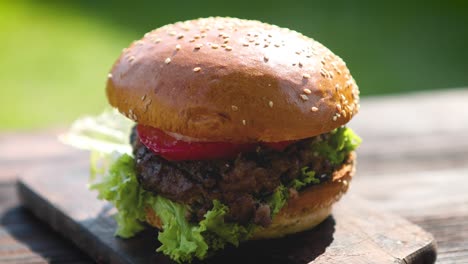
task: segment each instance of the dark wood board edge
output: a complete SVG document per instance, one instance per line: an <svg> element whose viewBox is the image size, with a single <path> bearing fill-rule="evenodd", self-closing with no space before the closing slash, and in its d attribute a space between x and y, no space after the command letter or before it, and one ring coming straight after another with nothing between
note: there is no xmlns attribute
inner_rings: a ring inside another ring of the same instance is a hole
<svg viewBox="0 0 468 264"><path fill-rule="evenodd" d="M354 209L358 208L361 213L370 212L370 215L360 215L364 218L373 214L378 215L384 215L387 217L391 217L398 220L400 225L414 226L412 230L406 230L412 233L417 233L426 238L427 243L420 245L418 249L411 252L406 248L400 251L384 250L382 251L391 256L392 256L394 263L407 264L426 264L435 263L437 259L437 242L433 235L420 226L392 212L381 209L378 203L368 200L354 194L349 194L342 200L347 200L347 203L352 204L356 207L350 208L341 201L335 205L332 214L338 217L338 218L343 217L343 214L352 215ZM317 262L320 263L328 263L327 261L323 262ZM372 207L372 211L368 210ZM361 225L361 229L365 227ZM339 208L339 211L334 210Z"/></svg>
<svg viewBox="0 0 468 264"><path fill-rule="evenodd" d="M49 203L32 191L20 180L16 181L18 197L22 204L41 220L49 224L52 229L73 242L76 246L86 253L98 263L107 263L128 264L130 263L123 255L119 256L110 255L106 253L112 251L105 245L107 244L97 242L94 235L80 225L77 225L72 219ZM70 236L65 233L64 230L73 230L82 234L79 236ZM94 245L91 247L88 245Z"/></svg>
<svg viewBox="0 0 468 264"><path fill-rule="evenodd" d="M34 182L40 182L39 178L35 177L22 177L17 183L18 194L20 199L26 207L32 211L38 218L48 223L52 228L65 237L71 238L72 242L98 262L125 263L133 263L131 257L127 257L123 252L113 250L104 240L81 224L77 224L72 218L63 212L64 208L58 208L55 204L48 201L36 193ZM409 248L392 251L382 250L387 251L385 255L393 257L392 263L433 263L436 258L436 245L433 236L426 233L426 238L425 242L413 251ZM351 204L355 206L351 208L339 202L336 209L341 208L333 214L339 218L348 215L354 215L353 208L361 211L363 218L369 211L369 216L378 212L377 216L385 218L393 214L377 209L380 206L369 206L369 202L359 199ZM330 259L317 257L313 263L328 263ZM412 233L425 233L420 227L415 230L406 230ZM405 225L408 221L397 216L398 223ZM80 235L71 236L70 232L76 232ZM346 199L355 199L352 195L348 195ZM361 224L359 228L363 229L367 227ZM392 227L384 227L385 231ZM371 212L369 208L373 208ZM61 198L63 200L66 196Z"/></svg>
<svg viewBox="0 0 468 264"><path fill-rule="evenodd" d="M407 264L409 263L414 264L424 264L435 263L437 258L437 244L435 239L432 240L432 241L425 246L406 257L402 259L402 263Z"/></svg>
<svg viewBox="0 0 468 264"><path fill-rule="evenodd" d="M370 208L375 212L379 212L388 216L392 215L398 219L398 218L407 223L416 226L428 239L428 243L422 246L417 250L404 257L395 257L396 263L407 264L426 264L435 263L437 259L437 242L432 234L427 231L422 227L414 223L406 218L400 216L390 211L384 210L379 207L378 203L365 199L361 197L357 197L353 194L348 194L348 198L353 199L361 204L366 204L365 207Z"/></svg>

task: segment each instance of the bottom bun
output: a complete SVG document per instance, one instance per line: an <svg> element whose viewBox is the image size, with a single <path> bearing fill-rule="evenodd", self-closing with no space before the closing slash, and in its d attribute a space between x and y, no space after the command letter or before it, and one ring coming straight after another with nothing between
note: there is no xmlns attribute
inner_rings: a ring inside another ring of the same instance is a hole
<svg viewBox="0 0 468 264"><path fill-rule="evenodd" d="M330 215L333 204L339 200L348 189L350 180L351 180L355 170L355 155L354 152L350 154L346 163L333 173L331 181L317 185L313 185L299 192L297 197L289 199L287 203L273 219L271 225L265 228L261 227L257 228L252 235L251 240L262 239L276 238L303 231L313 228L324 220ZM153 209L148 207L146 209L146 221L151 225L162 230L162 222Z"/></svg>

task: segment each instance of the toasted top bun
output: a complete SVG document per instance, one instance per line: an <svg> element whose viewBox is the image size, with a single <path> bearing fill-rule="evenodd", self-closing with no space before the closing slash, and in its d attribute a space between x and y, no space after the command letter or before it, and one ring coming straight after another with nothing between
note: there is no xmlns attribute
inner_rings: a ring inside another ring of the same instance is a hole
<svg viewBox="0 0 468 264"><path fill-rule="evenodd" d="M358 111L359 90L343 60L321 44L295 31L255 21L230 18L212 17L175 23L152 31L126 49L115 63L108 77L107 94L109 102L122 113L138 123L201 140L241 142L264 141L272 142L305 138L328 132L348 122Z"/></svg>
<svg viewBox="0 0 468 264"><path fill-rule="evenodd" d="M349 184L355 171L355 155L353 152L349 157L347 162L340 168L334 172L331 181L317 185L313 185L299 192L296 197L290 198L287 203L280 211L277 215L273 217L271 225L266 228L259 227L254 232L251 239L264 239L280 237L290 234L296 233L310 229L321 223L324 219L330 215L332 205L340 199L344 193L348 190ZM162 229L163 223L154 210L148 207L146 210L146 221L153 226Z"/></svg>

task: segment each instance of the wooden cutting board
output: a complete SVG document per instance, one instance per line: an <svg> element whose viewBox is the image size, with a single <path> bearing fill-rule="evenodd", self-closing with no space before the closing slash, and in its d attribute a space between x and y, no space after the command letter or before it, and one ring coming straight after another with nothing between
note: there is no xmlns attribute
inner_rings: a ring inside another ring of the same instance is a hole
<svg viewBox="0 0 468 264"><path fill-rule="evenodd" d="M431 235L415 225L400 217L379 210L367 202L347 195L334 207L333 214L321 224L312 230L280 239L244 243L238 248L229 248L204 263L347 263L434 263L436 256L435 241ZM116 224L112 216L116 212L110 204L96 199L97 194L86 189L89 170L85 162L78 162L71 165L50 164L37 168L21 176L18 182L18 193L22 203L37 216L74 243L98 262L127 263L172 263L167 257L154 251L159 245L157 239L157 229L149 228L135 237L127 240L113 237Z"/></svg>

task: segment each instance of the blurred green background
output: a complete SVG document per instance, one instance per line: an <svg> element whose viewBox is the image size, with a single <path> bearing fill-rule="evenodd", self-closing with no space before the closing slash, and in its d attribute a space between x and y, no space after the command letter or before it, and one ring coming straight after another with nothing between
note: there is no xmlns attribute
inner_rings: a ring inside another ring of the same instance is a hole
<svg viewBox="0 0 468 264"><path fill-rule="evenodd" d="M126 1L105 1L84 0L80 1L0 1L0 108L0 130L32 129L65 125L81 115L99 113L107 106L104 89L107 72L124 47L150 30L176 21L216 15L255 19L294 29L318 40L344 59L347 63L359 85L363 96L468 86L468 1L427 1L417 4L410 1L263 1L242 0L230 1L144 1L137 3Z"/></svg>

